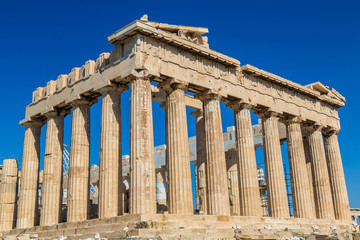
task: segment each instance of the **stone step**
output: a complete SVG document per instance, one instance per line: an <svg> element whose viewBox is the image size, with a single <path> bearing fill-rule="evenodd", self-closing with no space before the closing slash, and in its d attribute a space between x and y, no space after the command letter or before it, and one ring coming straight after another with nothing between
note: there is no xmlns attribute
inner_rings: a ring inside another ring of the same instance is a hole
<svg viewBox="0 0 360 240"><path fill-rule="evenodd" d="M85 239L89 238L92 239L94 238L97 233L101 238L117 239L126 238L137 238L141 237L155 240L156 239L180 239L200 239L205 239L204 236L207 239L234 239L234 231L227 229L210 229L204 228L182 229L136 229L127 231L123 230L117 230L109 228L105 232L103 228L102 231L94 231L97 230L102 230L100 229L82 229L78 233L61 235L63 234L41 233L38 236L39 239L58 239L62 236L66 236L67 240L74 239Z"/></svg>
<svg viewBox="0 0 360 240"><path fill-rule="evenodd" d="M124 231L124 228L128 226L124 223L115 223L117 224L100 225L96 225L79 228L72 228L59 230L55 230L42 232L38 232L39 237L42 238L47 238L65 236L75 235L92 234L94 235L96 233L103 232Z"/></svg>
<svg viewBox="0 0 360 240"><path fill-rule="evenodd" d="M240 236L247 240L247 235L260 239L264 239L260 236L266 236L269 238L274 238L274 234L281 232L295 232L299 234L308 234L312 233L312 225L306 220L296 219L294 224L289 219L281 223L276 218L272 221L266 218L213 216L195 215L180 215L156 214L154 215L126 215L105 219L95 219L74 223L63 223L52 226L38 226L25 231L22 236L33 234L38 235L38 239L59 239L60 236L66 236L78 239L88 237L93 239L96 233L100 233L100 236L110 236L115 238L128 236L147 237L145 236L176 238L180 236L186 238L191 236L197 239L202 239L202 235L212 237L221 237L221 235L228 237L233 236L235 231L232 227L239 225L241 226ZM331 234L330 226L330 222L323 224L319 224L320 229L319 234ZM20 233L23 229L17 229L12 231L6 236L15 236ZM345 225L339 225L339 230L343 228L346 230ZM268 229L265 229L265 224L267 227L272 226Z"/></svg>
<svg viewBox="0 0 360 240"><path fill-rule="evenodd" d="M191 221L193 222L187 221L152 221L151 224L151 228L157 229L170 228L174 228L178 229L182 228L186 228L199 227L197 228L203 227L210 228L214 227L219 228L231 228L231 223L224 223L220 222L220 223L204 221Z"/></svg>
<svg viewBox="0 0 360 240"><path fill-rule="evenodd" d="M47 232L43 227L42 231L36 231L37 228L29 230L25 234L34 233L40 234L38 235L43 238L47 237L56 237L83 234L87 233L108 232L120 230L124 230L127 226L128 229L143 229L141 228L159 230L167 229L171 230L186 229L190 229L194 227L198 228L211 229L220 229L218 228L230 229L231 228L228 223L199 222L184 222L168 221L170 222L162 221L148 221L150 222L130 223L126 224L126 223L101 224L95 225L91 224L87 226L78 227L77 225L70 225L66 228L60 227L61 225L57 228L50 228Z"/></svg>

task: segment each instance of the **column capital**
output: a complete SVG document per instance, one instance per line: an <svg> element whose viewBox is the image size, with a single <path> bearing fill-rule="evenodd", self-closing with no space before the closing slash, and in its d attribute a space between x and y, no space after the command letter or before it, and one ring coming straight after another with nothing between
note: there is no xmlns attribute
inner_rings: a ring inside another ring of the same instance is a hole
<svg viewBox="0 0 360 240"><path fill-rule="evenodd" d="M299 124L303 122L305 120L302 117L298 116L285 116L281 118L280 117L280 122L281 122L287 126L290 124L295 123L299 123Z"/></svg>
<svg viewBox="0 0 360 240"><path fill-rule="evenodd" d="M100 94L103 96L109 93L110 92L115 92L121 94L125 91L128 90L128 85L122 84L117 85L113 84L111 86L107 86L103 88L99 89Z"/></svg>
<svg viewBox="0 0 360 240"><path fill-rule="evenodd" d="M20 124L27 128L30 127L35 126L33 127L39 126L37 127L41 127L46 123L42 120L40 119L30 119L30 120Z"/></svg>
<svg viewBox="0 0 360 240"><path fill-rule="evenodd" d="M136 70L131 73L133 74L129 74L131 75L126 78L129 80L130 84L135 81L139 79L142 80L147 80L152 81L150 80L154 78L154 76L150 74L147 70Z"/></svg>
<svg viewBox="0 0 360 240"><path fill-rule="evenodd" d="M327 136L337 135L340 130L341 129L337 129L332 127L325 128L325 126L322 130L324 136L329 137Z"/></svg>
<svg viewBox="0 0 360 240"><path fill-rule="evenodd" d="M303 126L303 128L305 131L307 135L308 135L312 133L317 131L322 132L322 129L325 127L320 124L315 122L309 123L310 122L305 122Z"/></svg>
<svg viewBox="0 0 360 240"><path fill-rule="evenodd" d="M244 101L245 100L234 100L236 101L232 101L226 104L226 108L227 107L235 111L240 111L244 109L251 110L253 106L253 105L249 103Z"/></svg>
<svg viewBox="0 0 360 240"><path fill-rule="evenodd" d="M254 111L255 115L259 116L262 119L270 118L273 117L278 118L280 115L280 113L273 111L269 108L265 108L263 109L262 109Z"/></svg>
<svg viewBox="0 0 360 240"><path fill-rule="evenodd" d="M169 79L171 80L166 80L159 84L158 85L157 87L162 90L169 94L174 91L177 90L181 90L186 91L188 87L188 82L183 81L175 79Z"/></svg>
<svg viewBox="0 0 360 240"><path fill-rule="evenodd" d="M47 119L52 118L58 117L59 118L64 118L65 116L70 114L72 112L68 109L55 109L57 110L50 111L44 114L44 115Z"/></svg>
<svg viewBox="0 0 360 240"><path fill-rule="evenodd" d="M192 112L191 111L190 115L196 118L203 117L203 113L204 115L203 110L197 110Z"/></svg>
<svg viewBox="0 0 360 240"><path fill-rule="evenodd" d="M93 104L97 103L97 98L92 98L94 99L90 98L82 97L82 98L75 100L71 102L70 103L71 107L77 107L83 105L88 105L92 106Z"/></svg>
<svg viewBox="0 0 360 240"><path fill-rule="evenodd" d="M195 97L196 98L197 98L203 102L207 101L208 100L219 100L221 99L221 95L220 95L218 90L210 89L209 90L202 92L196 94Z"/></svg>
<svg viewBox="0 0 360 240"><path fill-rule="evenodd" d="M165 110L166 108L166 102L164 102L160 104L159 107L161 109Z"/></svg>
<svg viewBox="0 0 360 240"><path fill-rule="evenodd" d="M165 172L166 170L166 166L164 165L160 167L155 169L156 172Z"/></svg>

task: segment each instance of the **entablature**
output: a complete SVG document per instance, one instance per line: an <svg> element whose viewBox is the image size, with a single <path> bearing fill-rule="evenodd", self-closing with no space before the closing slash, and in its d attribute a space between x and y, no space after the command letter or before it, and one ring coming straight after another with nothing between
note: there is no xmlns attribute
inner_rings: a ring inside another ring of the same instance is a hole
<svg viewBox="0 0 360 240"><path fill-rule="evenodd" d="M345 105L345 98L338 93L335 89L329 90L330 89L322 84L323 83L318 82L304 86L291 81L271 73L257 68L248 64L241 67L242 72L248 74L252 76L258 77L280 85L300 92L305 95L307 95L336 106L341 107Z"/></svg>
<svg viewBox="0 0 360 240"><path fill-rule="evenodd" d="M231 66L240 66L240 62L235 59L210 49L209 49L207 45L199 44L199 42L194 42L190 40L168 31L162 30L166 27L160 27L163 25L155 24L151 22L136 20L108 37L108 40L110 44L118 45L123 43L128 38L138 34L151 37L176 47L179 47L190 52L192 52L210 59L218 61ZM178 26L180 30L181 27L185 28L185 26ZM136 41L141 41L140 39Z"/></svg>
<svg viewBox="0 0 360 240"><path fill-rule="evenodd" d="M115 45L114 50L109 53L102 53L96 61L89 60L82 66L78 68L73 68L69 74L61 75L54 81L49 81L45 87L38 88L34 91L32 102L26 109L26 116L23 122L35 117L38 117L55 108L69 108L69 103L84 96L95 98L100 97L100 89L114 83L129 84L130 80L142 73L148 75L150 80L159 83L173 79L180 80L187 84L187 91L194 94L200 94L206 92L215 92L220 96L222 101L228 102L236 100L241 100L252 105L254 110L269 109L280 114L299 116L303 119L339 129L340 125L337 109L345 105L345 99L334 89L330 90L319 82L305 86L293 82L250 65L241 66L239 61L212 50L199 40L208 29L156 23L143 20L137 20L121 29L108 38L110 43ZM188 105L198 110L203 105L193 97L187 97ZM153 89L153 100L164 101L158 89ZM197 40L181 36L184 32L198 38Z"/></svg>

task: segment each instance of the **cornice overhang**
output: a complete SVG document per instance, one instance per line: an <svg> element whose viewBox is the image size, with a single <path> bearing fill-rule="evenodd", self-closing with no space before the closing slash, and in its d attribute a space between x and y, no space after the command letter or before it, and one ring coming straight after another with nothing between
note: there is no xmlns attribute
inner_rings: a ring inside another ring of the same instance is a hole
<svg viewBox="0 0 360 240"><path fill-rule="evenodd" d="M329 89L326 93L322 90L323 91L318 91L311 88L310 85L305 86L301 85L279 76L263 70L257 68L248 64L241 67L242 72L246 73L252 76L258 77L260 78L274 83L290 89L295 90L303 94L317 99L321 101L325 102L338 108L345 106L345 100L334 88L331 92ZM331 98L327 95L329 92L332 93L335 98ZM319 82L316 84L320 84L326 88L324 85Z"/></svg>
<svg viewBox="0 0 360 240"><path fill-rule="evenodd" d="M120 42L122 42L126 39L138 33L153 37L157 39L161 40L167 43L187 50L221 63L228 66L236 67L240 67L240 61L210 49L204 46L194 43L193 43L174 34L157 28L150 22L136 20L112 34L108 38L109 43L114 45Z"/></svg>

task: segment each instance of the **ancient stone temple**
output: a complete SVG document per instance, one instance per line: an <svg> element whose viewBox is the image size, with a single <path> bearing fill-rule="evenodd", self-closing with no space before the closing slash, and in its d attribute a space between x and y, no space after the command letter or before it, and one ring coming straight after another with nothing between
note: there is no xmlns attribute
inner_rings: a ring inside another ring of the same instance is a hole
<svg viewBox="0 0 360 240"><path fill-rule="evenodd" d="M20 123L25 129L20 185L16 207L16 181L11 180L18 165L7 163L0 189L1 207L14 214L0 214L1 228L5 239L21 234L41 239L60 239L148 237L166 239L247 239L323 235L348 235L352 231L349 205L337 135L341 127L337 109L345 105L345 97L319 82L304 86L250 65L241 65L239 61L209 48L206 28L165 24L149 21L146 15L109 36L107 41L115 47L110 53L102 53L96 61L90 60L83 65L35 90L31 102L26 108L25 117ZM90 108L101 96L101 132L98 198L98 217L91 220L90 185ZM152 101L162 102L166 120L166 165L160 168L155 168L154 129ZM192 191L189 144L186 108L194 109L192 115L196 121L196 166L198 207L194 212ZM130 114L130 127L129 196L125 194L123 182L121 123L121 114ZM64 118L72 112L72 121L69 172L67 183L67 206L63 217L63 154ZM259 170L256 164L254 132L251 122L251 111L261 118L261 133L264 152L266 191L259 184ZM234 113L234 149L230 152L224 144L220 102L224 102ZM290 216L281 149L281 144L287 140L293 209L293 216ZM131 113L123 113L120 104L123 91L131 91ZM41 212L38 205L40 152L44 152L44 165L41 195ZM45 149L40 151L40 134L46 134ZM166 201L157 202L157 194L166 194ZM166 186L166 190L157 193L158 185ZM47 124L46 133L41 133L41 127ZM279 125L284 127L284 135L279 129ZM165 207L161 212L158 205Z"/></svg>

